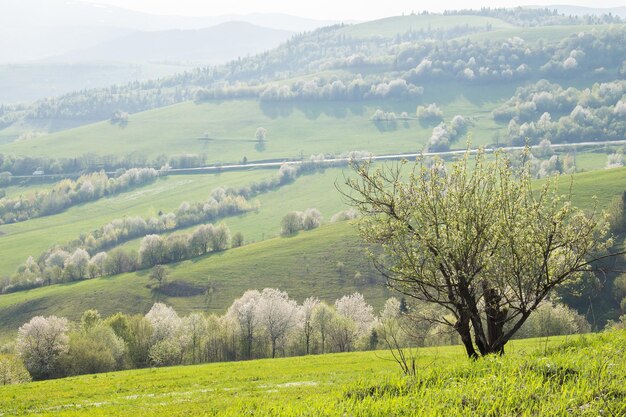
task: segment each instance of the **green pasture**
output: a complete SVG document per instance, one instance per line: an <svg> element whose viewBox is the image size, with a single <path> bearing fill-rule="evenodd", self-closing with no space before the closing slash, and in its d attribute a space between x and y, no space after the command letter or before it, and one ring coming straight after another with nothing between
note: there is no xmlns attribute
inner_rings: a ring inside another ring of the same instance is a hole
<svg viewBox="0 0 626 417"><path fill-rule="evenodd" d="M139 370L84 376L4 387L0 391L0 413L4 415L57 416L120 416L125 415L166 416L407 416L536 415L569 416L623 415L626 410L626 363L622 351L626 338L624 331L605 334L511 341L506 355L473 361L467 359L459 346L421 348L416 352L416 378L403 378L387 351L363 352Z"/></svg>
<svg viewBox="0 0 626 417"><path fill-rule="evenodd" d="M560 191L565 194L569 194L571 184L571 200L574 205L587 210L592 209L597 200L597 208L601 210L605 209L614 197L622 195L626 190L626 168L615 168L611 169L604 169L576 174L572 176L560 176L559 184Z"/></svg>

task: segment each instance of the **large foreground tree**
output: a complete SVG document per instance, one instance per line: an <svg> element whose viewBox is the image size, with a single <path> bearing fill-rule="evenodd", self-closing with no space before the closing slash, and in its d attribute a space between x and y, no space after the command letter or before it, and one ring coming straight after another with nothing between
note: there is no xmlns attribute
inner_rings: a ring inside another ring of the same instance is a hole
<svg viewBox="0 0 626 417"><path fill-rule="evenodd" d="M604 215L595 209L587 212L572 207L568 198L559 194L557 177L549 178L539 185L534 184L527 167L514 168L504 153L488 159L482 151L472 156L468 150L462 158L447 167L441 159L430 160L418 159L412 170L406 161L374 168L369 162L353 163L358 176L346 180L348 187L344 194L363 215L359 224L360 234L368 242L379 245L383 250L373 251L372 258L376 266L386 277L389 286L408 297L440 306L441 314L422 317L449 326L459 334L468 356L473 358L492 353L504 353L504 346L554 288L592 270L599 259L616 255L607 252L612 243Z"/></svg>

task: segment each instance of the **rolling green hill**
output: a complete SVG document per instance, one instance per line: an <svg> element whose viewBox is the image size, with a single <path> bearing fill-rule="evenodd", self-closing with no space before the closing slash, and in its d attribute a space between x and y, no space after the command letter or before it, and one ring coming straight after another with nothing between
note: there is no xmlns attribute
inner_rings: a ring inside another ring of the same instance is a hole
<svg viewBox="0 0 626 417"><path fill-rule="evenodd" d="M11 275L17 266L29 256L37 256L55 244L64 244L79 237L81 233L87 232L102 226L115 219L127 216L141 216L146 217L155 215L160 211L166 212L175 209L184 201L192 202L206 200L212 190L221 186L241 186L260 179L271 177L274 172L263 170L255 171L231 172L218 175L198 175L163 177L151 185L88 203L73 207L59 214L34 219L24 222L0 226L0 251L4 254L0 259L0 275Z"/></svg>
<svg viewBox="0 0 626 417"><path fill-rule="evenodd" d="M0 146L0 152L19 155L69 157L90 153L119 156L134 152L150 157L187 153L206 154L208 163L241 161L245 155L248 160L295 158L322 153L339 155L346 151L365 150L379 154L399 152L415 152L421 150L430 136L434 126L430 124L423 125L416 120L398 121L396 128L387 130L385 123L380 128L370 119L376 110L393 111L398 115L405 111L414 119L417 106L435 102L443 108L446 121L458 114L471 119L475 125L472 130L478 144L490 142L497 126L491 117L491 110L515 93L515 85L508 85L493 89L474 87L460 89L449 89L449 85L434 85L428 87L422 98L410 100L350 102L264 103L255 100L232 100L197 104L192 102L183 103L130 116L128 125L123 128L108 122L103 122ZM268 130L265 150L259 151L256 147L255 132L259 126ZM108 147L99 146L106 142Z"/></svg>
<svg viewBox="0 0 626 417"><path fill-rule="evenodd" d="M267 83L281 83L298 78L304 80L321 73L349 74L343 81L347 84L358 76L376 78L376 82L399 79L425 87L428 102L437 101L437 91L428 92L433 83L460 83L449 88L454 91L476 88L492 94L488 101L505 98L484 85L485 80L506 86L530 79L537 80L546 76L555 81L559 79L591 78L598 82L603 76L595 70L602 66L613 78L620 70L622 61L615 57L623 53L621 46L625 24L606 24L600 19L591 22L577 18L558 17L546 11L528 12L501 9L464 14L426 14L397 16L354 25L337 25L298 35L271 51L237 60L215 68L201 68L174 76L148 82L81 91L63 96L0 112L0 143L12 142L24 132L45 130L52 119L56 125L77 125L108 119L118 110L134 113L191 100L198 97L199 90L210 91L209 96L228 101L234 98L259 98ZM257 126L251 126L243 133L237 126L248 121L254 124L262 122L244 105L241 111L232 110L227 119L235 121L216 128L208 121L206 127L184 129L173 139L185 151L198 148L189 141L209 132L209 138L249 140ZM574 77L555 70L545 71L544 67L561 63L572 50L580 50L591 62L581 62ZM84 152L86 147L56 144L47 147L51 155ZM0 148L4 152L43 154L29 143ZM165 153L172 150L163 146L158 130L147 130L144 134L156 137L154 153ZM351 104L334 107L327 103L321 103L333 115L353 112ZM434 72L414 71L423 59L432 63ZM313 104L303 111L311 118L324 112ZM596 42L577 39L577 33L584 33L594 38ZM288 105L278 110L269 109L269 114L291 112ZM463 76L464 69L484 73L480 76ZM108 131L101 133L99 139L117 136ZM508 42L513 38L520 38L528 42L521 49L519 40ZM220 146L213 146L207 153L221 152ZM613 52L594 56L594 49ZM74 135L89 136L88 131L77 131ZM97 146L86 151L101 153ZM318 141L329 140L328 136L320 135ZM413 114L413 102L411 108L401 110ZM372 106L376 104L360 103L355 106ZM241 148L234 157L242 158ZM217 116L225 110L215 110ZM294 129L302 130L296 122ZM110 153L118 153L114 146ZM81 138L86 141L98 139Z"/></svg>
<svg viewBox="0 0 626 417"><path fill-rule="evenodd" d="M161 299L174 306L177 311L184 313L199 309L223 312L235 298L250 288L278 287L300 301L311 294L332 302L340 295L358 291L364 293L369 302L379 309L388 295L382 284L379 274L371 268L355 230L349 223L336 223L289 238L279 237L219 253L168 266L171 281L185 282L196 295L185 297L161 295ZM96 308L106 316L118 311L146 313L156 298L148 287L148 270L139 272L41 288L0 296L0 334L8 335L32 316L54 314L77 318L87 308ZM258 212L225 220L232 231L243 231L248 242L276 236L280 229L280 220L287 211L318 207L327 218L344 207L338 192L328 192L342 176L340 169L328 169L323 174L305 175L292 184L258 197L262 204ZM573 178L572 200L575 205L587 209L591 209L596 195L599 209L605 207L614 196L622 195L626 187L626 168L576 174ZM150 199L136 206L136 214L155 209L154 200ZM242 174L221 174L233 184L258 172ZM158 182L154 187L179 184L185 177L170 177ZM60 229L48 228L32 230L30 235L38 233L54 236ZM569 178L563 176L560 189L565 193L569 191ZM209 287L215 288L211 299L208 304L203 292ZM176 206L175 197L166 193L163 206L167 203ZM26 247L26 243L12 241L14 246ZM138 247L138 239L126 245ZM205 188L201 186L198 194L202 197ZM9 241L6 251L11 253ZM72 215L80 216L79 210Z"/></svg>

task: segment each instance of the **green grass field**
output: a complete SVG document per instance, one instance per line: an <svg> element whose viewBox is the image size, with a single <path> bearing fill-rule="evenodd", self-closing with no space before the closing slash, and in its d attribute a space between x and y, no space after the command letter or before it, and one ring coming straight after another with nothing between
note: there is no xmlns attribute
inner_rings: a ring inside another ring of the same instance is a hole
<svg viewBox="0 0 626 417"><path fill-rule="evenodd" d="M622 352L626 337L626 333L622 331L595 335L512 341L505 357L492 357L472 362L464 356L460 346L423 348L417 352L417 378L402 378L397 367L386 351L351 353L141 370L93 375L4 387L0 391L0 415L117 416L133 415L152 416L240 416L244 415L263 416L466 416L540 415L561 416L623 415L626 410L626 360Z"/></svg>

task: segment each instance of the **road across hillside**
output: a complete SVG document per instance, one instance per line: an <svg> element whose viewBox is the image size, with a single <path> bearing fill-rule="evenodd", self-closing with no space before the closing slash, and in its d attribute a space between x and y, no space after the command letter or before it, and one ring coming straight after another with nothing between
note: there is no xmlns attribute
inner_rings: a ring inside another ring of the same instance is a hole
<svg viewBox="0 0 626 417"><path fill-rule="evenodd" d="M253 168L266 169L278 168L284 164L291 165L300 165L309 162L308 160L281 160L283 161L259 162L249 162L245 164L239 164L217 165L193 168L185 168L169 169L163 172L167 175L176 175L245 170ZM466 153L465 149L441 152L411 153L378 155L356 158L362 160L372 160L379 161L408 159L415 158L419 156L451 156ZM589 142L555 144L550 145L553 149L563 148L571 148L604 146L609 145L626 145L626 140L617 140L613 141ZM16 176L11 177L14 179L53 179L76 178L85 173L76 173L72 174L64 174ZM354 158L349 157L331 158L315 162L321 162L329 164L339 164L346 163ZM514 147L485 148L486 153L491 153L497 150L523 150L525 146L517 146ZM105 172L110 176L115 175L115 172ZM530 148L538 148L540 145L535 145ZM477 149L472 149L471 153L477 152Z"/></svg>
<svg viewBox="0 0 626 417"><path fill-rule="evenodd" d="M251 162L244 164L219 165L193 168L169 169L167 174L180 174L222 171L240 170L254 168L278 168L284 164L291 165L301 165L310 161L305 160L283 160L285 161L267 162ZM375 160L379 161L408 159L415 158L419 156L450 156L464 154L466 149L440 152L412 153L399 154L373 155L365 157L355 158L362 160ZM592 146L621 145L626 145L626 140L617 140L613 141L588 142L557 144L552 144L551 147L555 149L562 148L575 148ZM332 158L316 161L331 164L347 163L354 158L349 157L342 158ZM509 151L525 149L525 146L516 146L513 147L485 148L485 152L491 153L497 150L504 150ZM470 153L476 153L479 149L472 149ZM539 148L539 145L535 145L530 148Z"/></svg>

